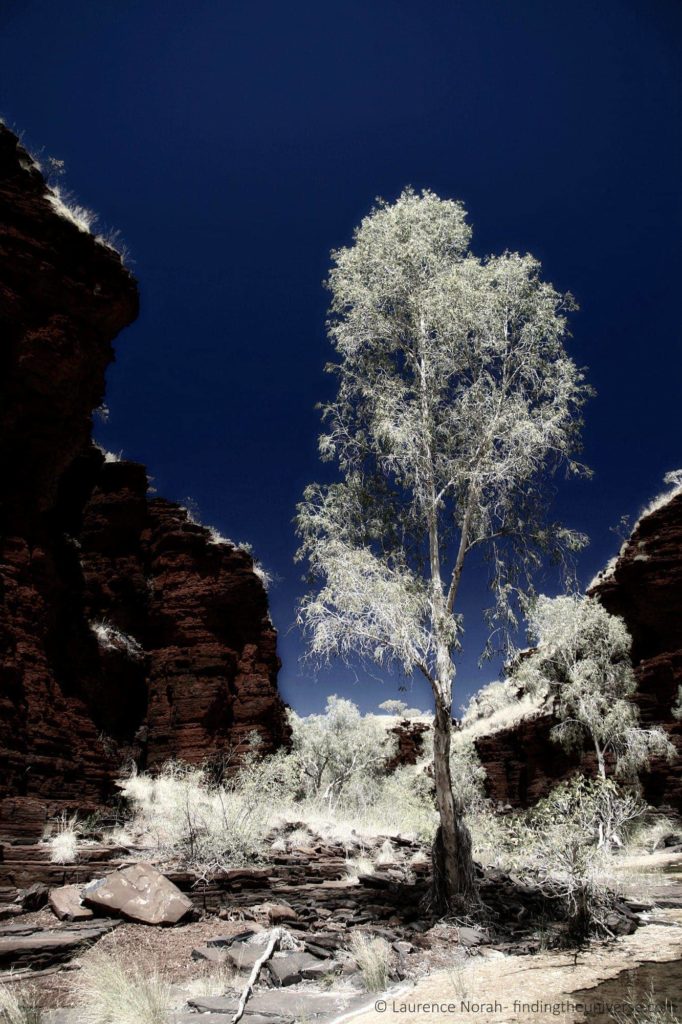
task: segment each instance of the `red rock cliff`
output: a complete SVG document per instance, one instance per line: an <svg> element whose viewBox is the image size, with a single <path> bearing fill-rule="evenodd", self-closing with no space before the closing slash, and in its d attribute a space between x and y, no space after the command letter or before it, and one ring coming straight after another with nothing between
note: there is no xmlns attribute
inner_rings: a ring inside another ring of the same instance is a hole
<svg viewBox="0 0 682 1024"><path fill-rule="evenodd" d="M682 811L682 723L672 717L671 710L682 682L682 492L641 518L610 572L603 573L589 592L598 596L608 611L623 617L633 638L632 654L638 683L635 699L644 725L662 725L678 751L678 758L671 764L656 759L642 780L647 801L655 805L667 804ZM487 772L489 794L494 800L524 807L547 794L556 783L572 774L578 766L589 773L595 770L594 757L588 752L582 757L567 754L548 737L555 721L550 714L523 720L514 727L477 739L476 746Z"/></svg>
<svg viewBox="0 0 682 1024"><path fill-rule="evenodd" d="M189 521L186 511L161 499L148 500L145 468L129 462L108 462L91 441L92 411L103 402L105 369L113 357L112 339L137 316L137 286L116 253L59 213L38 168L9 131L0 125L0 596L0 788L7 831L38 821L50 802L96 803L108 797L123 755L134 755L141 764L156 764L170 756L197 761L213 753L240 745L248 731L257 730L269 750L288 740L284 708L277 691L276 635L269 618L266 594L248 554L228 544L213 544L208 530Z"/></svg>

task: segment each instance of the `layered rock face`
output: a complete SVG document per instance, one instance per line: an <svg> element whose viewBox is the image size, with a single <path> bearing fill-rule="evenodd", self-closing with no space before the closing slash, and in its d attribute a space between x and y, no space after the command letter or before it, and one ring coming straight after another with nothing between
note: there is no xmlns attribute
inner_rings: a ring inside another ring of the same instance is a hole
<svg viewBox="0 0 682 1024"><path fill-rule="evenodd" d="M249 554L230 545L212 543L210 531L190 521L185 510L161 499L148 499L145 467L129 462L109 462L91 441L92 411L103 402L105 369L113 357L112 340L137 315L137 287L116 253L63 215L32 160L9 131L0 125L0 605L0 789L3 833L21 834L36 828L54 803L97 804L109 796L123 756L132 756L144 767L174 756L192 761L243 746L246 734L255 729L268 750L288 740L286 718L277 690L276 635L268 615L267 597Z"/></svg>
<svg viewBox="0 0 682 1024"><path fill-rule="evenodd" d="M678 752L678 758L673 762L656 761L644 780L646 794L653 804L669 803L682 811L682 722L671 717L671 707L675 704L682 679L682 491L641 519L611 572L598 581L593 591L609 612L623 617L633 638L632 654L638 682L636 699L643 725L662 725Z"/></svg>
<svg viewBox="0 0 682 1024"><path fill-rule="evenodd" d="M612 568L602 574L588 593L597 596L609 612L623 617L633 638L632 656L638 684L635 696L643 726L662 725L679 754L671 764L657 758L642 779L646 799L655 806L668 805L682 812L682 725L671 713L682 679L682 493L678 493L642 517ZM521 721L511 728L477 738L476 747L487 772L489 794L494 800L514 806L525 806L546 795L556 783L568 777L579 767L588 773L594 773L596 766L593 754L566 754L548 735L555 722L552 714L540 714Z"/></svg>

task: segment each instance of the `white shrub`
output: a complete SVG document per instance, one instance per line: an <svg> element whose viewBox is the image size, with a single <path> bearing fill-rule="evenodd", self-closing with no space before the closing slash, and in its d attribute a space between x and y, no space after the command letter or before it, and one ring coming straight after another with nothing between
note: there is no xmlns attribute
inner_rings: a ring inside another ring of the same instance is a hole
<svg viewBox="0 0 682 1024"><path fill-rule="evenodd" d="M393 699L388 699L378 705L379 709L383 711L388 715L393 716L401 716L407 708L407 704L401 700Z"/></svg>
<svg viewBox="0 0 682 1024"><path fill-rule="evenodd" d="M638 770L648 767L651 757L660 756L672 759L677 753L661 729L642 729L639 724L639 712L632 699L637 687L630 655L632 641L624 621L620 617L609 614L596 598L569 596L550 598L541 596L529 615L530 633L537 641L537 649L520 663L514 677L528 693L549 685L559 723L552 731L552 737L568 748L581 748L587 743L595 750L600 776L606 778L607 758L614 758L616 774L635 783Z"/></svg>
<svg viewBox="0 0 682 1024"><path fill-rule="evenodd" d="M221 534L214 526L207 526L209 537L209 543L217 546L224 545L232 547L236 547L235 543L230 539Z"/></svg>
<svg viewBox="0 0 682 1024"><path fill-rule="evenodd" d="M381 867L395 863L396 859L396 854L393 845L389 839L386 839L382 845L378 854L375 860L376 866Z"/></svg>
<svg viewBox="0 0 682 1024"><path fill-rule="evenodd" d="M223 995L231 989L237 988L241 990L243 983L243 979L234 968L227 965L208 965L199 976L191 979L186 987L188 998L210 998Z"/></svg>
<svg viewBox="0 0 682 1024"><path fill-rule="evenodd" d="M471 697L462 715L462 725L466 727L481 718L489 718L496 712L515 704L519 701L521 696L518 684L508 679L503 681L494 681L481 688L478 692Z"/></svg>
<svg viewBox="0 0 682 1024"><path fill-rule="evenodd" d="M675 1011L674 1005L667 999L663 1000L657 996L653 982L651 982L648 992L644 995L637 991L634 986L630 985L625 999L618 1001L612 1008L612 1020L617 1024L682 1024L682 1020Z"/></svg>
<svg viewBox="0 0 682 1024"><path fill-rule="evenodd" d="M349 881L357 881L359 875L371 875L375 873L375 866L371 859L367 856L358 856L347 860L346 865L346 876Z"/></svg>
<svg viewBox="0 0 682 1024"><path fill-rule="evenodd" d="M79 205L58 186L54 186L46 192L46 197L58 215L68 220L84 233L91 234L97 218L93 211Z"/></svg>
<svg viewBox="0 0 682 1024"><path fill-rule="evenodd" d="M274 576L267 570L264 567L258 560L253 560L253 572L258 577L262 584L264 589L268 592L274 580Z"/></svg>
<svg viewBox="0 0 682 1024"><path fill-rule="evenodd" d="M57 833L49 839L51 863L60 864L71 864L76 862L78 857L78 841L77 820L76 816L68 818L63 814L57 826Z"/></svg>
<svg viewBox="0 0 682 1024"><path fill-rule="evenodd" d="M623 845L646 806L631 794L623 792L612 780L590 779L578 775L554 789L552 793L528 812L507 816L499 822L501 826L497 839L500 858L508 869L528 874L540 885L546 896L562 905L574 937L582 937L594 931L610 935L607 921L614 904L614 873L610 850L613 845Z"/></svg>
<svg viewBox="0 0 682 1024"><path fill-rule="evenodd" d="M99 645L104 649L125 652L131 659L138 660L143 656L144 652L139 642L133 637L119 630L106 620L90 622L90 628L96 637Z"/></svg>
<svg viewBox="0 0 682 1024"><path fill-rule="evenodd" d="M453 788L466 811L470 812L477 808L485 799L485 788L486 772L481 762L472 739L465 734L455 732L452 736L451 745L450 766Z"/></svg>
<svg viewBox="0 0 682 1024"><path fill-rule="evenodd" d="M676 702L672 708L672 713L673 717L679 720L682 720L682 684L678 688L677 698Z"/></svg>
<svg viewBox="0 0 682 1024"><path fill-rule="evenodd" d="M142 843L154 848L161 857L179 861L203 873L252 861L264 856L267 848L266 837L277 811L291 799L295 762L283 756L261 760L249 759L241 770L221 785L214 785L205 769L173 763L168 764L158 776L132 775L120 783L123 794L132 804L134 815L129 827Z"/></svg>
<svg viewBox="0 0 682 1024"><path fill-rule="evenodd" d="M669 485L669 490L663 492L656 496L643 510L636 525L637 526L642 519L661 508L682 492L682 469L678 469L667 472L663 479L664 484Z"/></svg>

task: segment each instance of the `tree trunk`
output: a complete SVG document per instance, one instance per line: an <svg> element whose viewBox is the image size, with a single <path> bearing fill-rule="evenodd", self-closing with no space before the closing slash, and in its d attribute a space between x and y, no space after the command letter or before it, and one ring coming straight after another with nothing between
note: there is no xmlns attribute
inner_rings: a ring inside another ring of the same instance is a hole
<svg viewBox="0 0 682 1024"><path fill-rule="evenodd" d="M434 722L434 770L437 808L440 816L440 827L434 843L433 860L433 897L436 908L442 912L467 908L476 897L476 884L470 834L463 820L463 810L461 802L453 793L450 765L451 723L451 710L436 693L436 712Z"/></svg>
<svg viewBox="0 0 682 1024"><path fill-rule="evenodd" d="M605 762L603 753L598 743L595 740L595 747L597 759L598 767L599 774L602 780L606 780Z"/></svg>

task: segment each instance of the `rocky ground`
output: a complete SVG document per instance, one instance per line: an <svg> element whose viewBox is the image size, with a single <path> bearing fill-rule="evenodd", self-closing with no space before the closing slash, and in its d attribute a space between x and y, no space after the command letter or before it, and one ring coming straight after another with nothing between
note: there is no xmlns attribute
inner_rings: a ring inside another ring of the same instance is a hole
<svg viewBox="0 0 682 1024"><path fill-rule="evenodd" d="M382 862L368 874L349 872L348 849L303 836L263 866L222 871L205 881L178 870L160 874L156 867L118 849L90 848L90 863L60 867L42 862L36 850L8 875L9 848L5 848L6 881L36 878L0 908L0 972L10 984L36 983L53 1024L77 1024L77 979L82 969L103 952L128 967L162 975L172 983L174 1022L205 1020L207 1024L221 1024L235 1012L239 993L275 928L285 928L283 943L263 968L248 1008L247 1024L280 1024L302 1020L327 1021L364 1008L371 998L352 947L354 934L384 940L389 960L387 983L401 991L421 991L425 978L442 978L442 985L457 986L463 970L475 962L485 975L523 954L537 954L526 961L535 964L550 949L565 946L566 924L536 888L498 870L479 871L482 907L468 918L436 922L428 910L428 858L409 840L377 838L374 859ZM638 935L652 910L634 896L636 885L614 916L614 929L623 936Z"/></svg>

